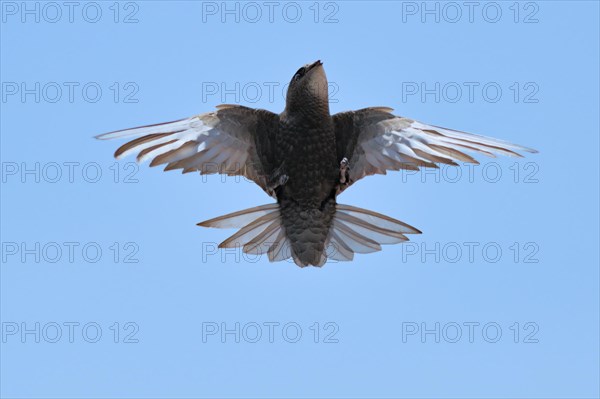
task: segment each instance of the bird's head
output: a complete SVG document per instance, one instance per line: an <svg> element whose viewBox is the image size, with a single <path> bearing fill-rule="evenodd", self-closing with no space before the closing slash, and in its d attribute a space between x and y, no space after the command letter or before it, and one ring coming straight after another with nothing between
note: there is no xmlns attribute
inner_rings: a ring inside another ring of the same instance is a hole
<svg viewBox="0 0 600 399"><path fill-rule="evenodd" d="M311 109L315 111L325 111L329 114L328 84L322 62L319 59L315 62L301 67L294 75L291 80L287 91L286 102L286 110L291 111Z"/></svg>

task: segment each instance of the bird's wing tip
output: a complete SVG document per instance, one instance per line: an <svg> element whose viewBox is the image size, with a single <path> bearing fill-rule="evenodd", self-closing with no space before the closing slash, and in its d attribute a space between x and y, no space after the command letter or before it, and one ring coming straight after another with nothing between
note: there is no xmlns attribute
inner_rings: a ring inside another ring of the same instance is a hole
<svg viewBox="0 0 600 399"><path fill-rule="evenodd" d="M94 136L94 138L101 140L108 140L118 138L120 138L120 133L130 130L139 129L137 128L134 128L130 129L122 129L105 133L104 133Z"/></svg>
<svg viewBox="0 0 600 399"><path fill-rule="evenodd" d="M102 133L104 134L99 134L92 137L93 138L99 140L107 140L108 138L106 136L111 133Z"/></svg>

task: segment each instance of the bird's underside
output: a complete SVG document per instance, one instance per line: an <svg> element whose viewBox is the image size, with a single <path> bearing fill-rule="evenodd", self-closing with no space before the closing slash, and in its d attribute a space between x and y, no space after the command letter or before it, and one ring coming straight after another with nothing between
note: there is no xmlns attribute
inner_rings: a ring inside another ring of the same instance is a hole
<svg viewBox="0 0 600 399"><path fill-rule="evenodd" d="M403 169L417 170L422 167L437 167L438 163L456 165L460 162L478 163L469 153L493 157L497 154L520 157L519 152L536 152L531 149L499 140L425 124L411 119L393 115L391 108L375 107L330 115L327 79L321 62L317 61L300 68L292 78L287 90L285 110L281 114L235 105L220 105L216 111L176 121L107 133L97 137L101 139L127 138L132 140L116 149L116 159L135 153L139 162L151 159L150 166L165 165L165 170L181 169L183 173L198 171L203 174L219 173L244 176L254 182L278 202L233 213L199 223L204 227L237 228L241 229L219 245L224 248L241 247L245 253L266 254L271 262L292 258L298 266L321 266L329 259L348 261L353 259L355 253L367 253L381 250L381 244L392 244L409 240L405 235L421 233L417 229L395 219L371 211L337 203L337 196L365 176Z"/></svg>
<svg viewBox="0 0 600 399"><path fill-rule="evenodd" d="M536 152L531 149L499 140L425 124L391 114L392 109L379 107L339 113L332 116L334 150L331 156L335 163L334 177L312 170L300 148L296 150L297 160L289 152L283 159L281 149L277 148L280 116L269 111L237 106L225 105L212 112L176 121L124 130L101 135L100 139L128 138L132 140L116 149L116 159L135 153L139 162L151 159L150 166L165 165L165 170L181 169L183 173L195 171L205 174L219 173L246 176L279 202L233 213L199 223L204 227L241 228L238 232L220 244L222 248L241 247L245 253L266 254L271 262L292 258L300 266L323 265L327 259L352 260L355 253L367 253L380 250L382 244L392 244L409 240L405 235L421 233L417 229L395 219L371 211L336 203L336 196L364 177L375 174L385 174L387 170L416 169L423 167L435 167L439 164L478 163L469 153L493 157L497 154L520 157L519 152ZM298 202L285 187L305 187L322 184L334 188L319 201ZM303 166L306 175L289 173L291 163ZM310 180L312 175L331 180L326 182ZM307 179L300 182L292 180Z"/></svg>

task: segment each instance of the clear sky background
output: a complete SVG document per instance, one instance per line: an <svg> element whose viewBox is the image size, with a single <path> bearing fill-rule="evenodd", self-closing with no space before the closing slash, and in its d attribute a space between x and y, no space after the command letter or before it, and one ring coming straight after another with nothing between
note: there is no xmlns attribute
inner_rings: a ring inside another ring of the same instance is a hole
<svg viewBox="0 0 600 399"><path fill-rule="evenodd" d="M599 67L598 2L476 3L472 9L460 3L382 2L277 3L271 9L263 3L243 4L214 2L143 1L124 3L31 3L2 2L1 53L2 262L1 267L1 395L14 398L135 397L449 397L591 398L599 395L598 151ZM331 84L332 112L371 106L391 106L398 114L430 123L497 137L540 150L524 159L482 159L482 166L422 174L394 173L365 179L340 196L339 202L371 209L398 218L424 231L409 243L316 269L214 251L215 245L234 232L195 227L199 221L272 201L257 186L235 178L205 177L134 166L129 158L115 164L112 153L121 142L98 142L91 137L107 131L176 119L211 110L220 103L239 103L280 112L284 106L282 90L299 66L321 58Z"/></svg>

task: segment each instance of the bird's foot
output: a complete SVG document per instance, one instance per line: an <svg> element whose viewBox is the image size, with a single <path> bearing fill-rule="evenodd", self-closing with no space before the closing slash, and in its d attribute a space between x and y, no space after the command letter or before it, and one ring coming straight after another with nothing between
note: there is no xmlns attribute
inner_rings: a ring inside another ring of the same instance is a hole
<svg viewBox="0 0 600 399"><path fill-rule="evenodd" d="M336 190L336 195L341 193L345 188L347 188L350 183L349 171L350 167L348 159L345 157L341 160L340 164L340 168L339 183Z"/></svg>
<svg viewBox="0 0 600 399"><path fill-rule="evenodd" d="M349 167L349 162L347 158L345 157L341 160L340 165L340 183L343 185L347 184L347 183L349 179L349 172L348 172L350 165Z"/></svg>
<svg viewBox="0 0 600 399"><path fill-rule="evenodd" d="M281 186L285 185L289 179L288 175L282 173L281 174L279 170L271 176L267 185L267 191L269 195L274 196L275 192L276 189Z"/></svg>

